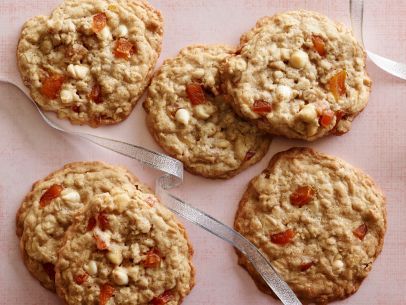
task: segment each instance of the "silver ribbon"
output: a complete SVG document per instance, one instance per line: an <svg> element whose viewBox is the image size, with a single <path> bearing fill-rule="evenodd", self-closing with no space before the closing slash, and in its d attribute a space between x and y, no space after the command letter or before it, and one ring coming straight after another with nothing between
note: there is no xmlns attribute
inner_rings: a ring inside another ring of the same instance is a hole
<svg viewBox="0 0 406 305"><path fill-rule="evenodd" d="M183 182L183 164L179 161L166 155L135 145L86 133L71 131L66 130L51 121L39 107L31 98L25 88L7 80L0 79L0 82L6 83L14 86L24 93L32 102L45 122L52 128L64 133L85 139L97 145L136 160L148 166L158 170L165 174L156 180L156 192L164 204L168 208L176 214L197 225L216 236L229 243L243 253L252 264L268 285L285 305L302 305L296 296L287 284L280 277L267 259L251 242L236 231L200 210L193 207L182 200L169 193L169 190L179 185Z"/></svg>
<svg viewBox="0 0 406 305"><path fill-rule="evenodd" d="M156 180L156 192L168 208L185 219L197 225L216 236L229 243L243 253L252 264L267 284L280 299L284 305L301 305L301 303L286 283L279 276L265 256L248 240L236 231L198 209L195 208L170 193L169 190L179 185L183 182L183 163L166 155L149 150L139 146L86 133L65 130L50 120L30 97L25 88L5 79L0 79L0 82L10 84L22 91L33 103L43 119L49 126L61 132L71 135L80 137L100 146L138 161L148 166L158 170L165 174ZM383 70L393 75L406 80L406 65L393 61L369 51L366 52L374 63ZM354 33L358 40L363 43L362 29L363 15L363 0L350 0L350 5L351 21Z"/></svg>
<svg viewBox="0 0 406 305"><path fill-rule="evenodd" d="M367 50L367 54L371 61L380 68L388 73L404 80L406 80L406 64L400 63L386 58ZM353 31L356 38L364 45L363 34L363 27L364 5L364 0L349 0L350 10L351 23Z"/></svg>

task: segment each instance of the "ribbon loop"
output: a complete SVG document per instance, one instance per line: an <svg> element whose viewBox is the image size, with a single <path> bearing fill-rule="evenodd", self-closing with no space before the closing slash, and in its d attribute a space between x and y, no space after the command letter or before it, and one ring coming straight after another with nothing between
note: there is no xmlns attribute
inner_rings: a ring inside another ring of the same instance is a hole
<svg viewBox="0 0 406 305"><path fill-rule="evenodd" d="M400 63L389 59L374 53L370 51L366 51L368 56L374 64L386 72L401 79L406 80L406 64ZM350 0L349 3L350 7L350 11L351 23L354 35L361 44L364 45L363 32L364 0Z"/></svg>

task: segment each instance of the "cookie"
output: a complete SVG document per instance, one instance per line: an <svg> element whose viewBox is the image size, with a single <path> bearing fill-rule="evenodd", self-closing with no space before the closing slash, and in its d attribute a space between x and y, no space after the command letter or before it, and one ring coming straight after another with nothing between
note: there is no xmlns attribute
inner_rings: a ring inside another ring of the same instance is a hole
<svg viewBox="0 0 406 305"><path fill-rule="evenodd" d="M343 134L350 130L352 120L362 111L367 104L372 82L367 74L365 66L365 51L353 36L350 30L318 13L300 10L283 13L261 19L255 28L242 36L240 48L236 55L229 57L221 68L226 90L233 97L231 101L234 108L241 116L252 121L261 129L271 134L310 141L332 134Z"/></svg>
<svg viewBox="0 0 406 305"><path fill-rule="evenodd" d="M25 265L32 275L45 287L51 290L55 290L54 277L54 266L56 262L57 253L66 230L72 223L74 214L86 204L94 195L106 192L113 194L126 190L130 194L141 190L147 193L147 188L140 184L135 177L123 168L99 162L79 162L65 165L62 169L55 172L34 184L31 191L25 198L17 213L17 234L20 239L20 247Z"/></svg>
<svg viewBox="0 0 406 305"><path fill-rule="evenodd" d="M275 269L304 303L326 304L331 301L345 298L356 292L363 280L372 268L372 264L382 250L386 228L386 205L384 196L369 176L341 160L306 148L294 148L275 155L266 169L251 181L241 200L235 219L235 229L255 244L270 261ZM266 293L273 294L252 266L242 254L238 253L238 262L249 272L260 289Z"/></svg>
<svg viewBox="0 0 406 305"><path fill-rule="evenodd" d="M124 191L121 198L118 202L111 194L107 193L95 196L82 213L77 215L73 224L66 233L56 266L56 283L58 295L62 297L68 305L85 304L133 304L180 304L184 298L190 291L194 285L194 270L191 260L193 251L182 225L178 223L173 214L158 202L156 198L141 192L134 193L130 197Z"/></svg>
<svg viewBox="0 0 406 305"><path fill-rule="evenodd" d="M167 153L183 162L187 170L195 174L210 178L230 178L261 159L267 151L271 140L267 135L236 115L230 105L230 97L222 92L219 70L219 66L225 59L233 54L234 50L230 47L218 45L210 46L197 45L184 48L175 58L166 60L151 82L144 108L147 113L147 124L150 131L157 142Z"/></svg>
<svg viewBox="0 0 406 305"><path fill-rule="evenodd" d="M29 89L32 97L43 110L54 112L61 118L69 119L73 124L85 124L95 127L102 125L119 123L128 117L136 103L149 83L158 57L160 53L163 34L163 20L160 13L143 0L66 0L53 11L50 17L38 16L26 22L22 30L17 50L17 58L19 70L24 83Z"/></svg>

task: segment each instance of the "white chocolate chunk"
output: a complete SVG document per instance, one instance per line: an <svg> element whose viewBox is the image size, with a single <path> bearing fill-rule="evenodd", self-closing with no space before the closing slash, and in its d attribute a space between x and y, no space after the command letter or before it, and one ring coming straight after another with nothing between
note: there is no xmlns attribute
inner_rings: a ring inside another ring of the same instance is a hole
<svg viewBox="0 0 406 305"><path fill-rule="evenodd" d="M108 26L106 26L98 33L98 37L102 40L104 41L108 41L112 40L112 35L110 30Z"/></svg>
<svg viewBox="0 0 406 305"><path fill-rule="evenodd" d="M60 96L62 103L66 103L67 104L71 103L74 99L74 97L72 91L67 89L62 89L64 90L61 90Z"/></svg>
<svg viewBox="0 0 406 305"><path fill-rule="evenodd" d="M124 211L125 210L127 206L130 201L130 199L129 195L125 193L121 193L114 196L113 200L114 202L118 207L120 211Z"/></svg>
<svg viewBox="0 0 406 305"><path fill-rule="evenodd" d="M291 98L292 94L292 89L289 87L285 85L279 85L276 89L276 93L277 97L281 100L289 100Z"/></svg>
<svg viewBox="0 0 406 305"><path fill-rule="evenodd" d="M90 275L96 275L98 271L98 269L97 265L95 261L91 261L83 267L86 272Z"/></svg>
<svg viewBox="0 0 406 305"><path fill-rule="evenodd" d="M112 246L107 254L107 257L110 261L111 262L116 265L120 265L122 263L123 259L123 258L120 247L114 246L113 247Z"/></svg>
<svg viewBox="0 0 406 305"><path fill-rule="evenodd" d="M195 106L194 109L194 114L199 118L204 120L208 119L215 111L216 109L211 103L207 103L205 104L200 104Z"/></svg>
<svg viewBox="0 0 406 305"><path fill-rule="evenodd" d="M317 118L317 112L315 107L313 104L309 104L305 106L304 106L302 110L298 113L299 117L305 122L310 123L314 122Z"/></svg>
<svg viewBox="0 0 406 305"><path fill-rule="evenodd" d="M340 260L335 260L333 263L334 268L338 269L342 269L344 267L344 263Z"/></svg>
<svg viewBox="0 0 406 305"><path fill-rule="evenodd" d="M295 51L291 56L289 62L292 67L299 69L303 68L308 62L309 61L308 54L305 52L301 50L297 50L299 51Z"/></svg>
<svg viewBox="0 0 406 305"><path fill-rule="evenodd" d="M120 37L126 37L128 34L128 28L124 25L120 25L117 29L117 35Z"/></svg>
<svg viewBox="0 0 406 305"><path fill-rule="evenodd" d="M70 76L76 79L83 79L87 76L89 72L89 68L86 66L81 65L77 65L69 64L67 68L67 71Z"/></svg>
<svg viewBox="0 0 406 305"><path fill-rule="evenodd" d="M129 280L128 277L127 271L125 268L121 267L117 267L113 270L112 274L114 282L118 285L127 285Z"/></svg>
<svg viewBox="0 0 406 305"><path fill-rule="evenodd" d="M77 191L67 188L69 189L65 189L61 192L61 196L64 201L74 203L80 202L81 198L79 193Z"/></svg>
<svg viewBox="0 0 406 305"><path fill-rule="evenodd" d="M176 120L180 123L184 125L187 125L190 119L190 115L188 111L186 109L180 108L182 109L178 109L175 115Z"/></svg>

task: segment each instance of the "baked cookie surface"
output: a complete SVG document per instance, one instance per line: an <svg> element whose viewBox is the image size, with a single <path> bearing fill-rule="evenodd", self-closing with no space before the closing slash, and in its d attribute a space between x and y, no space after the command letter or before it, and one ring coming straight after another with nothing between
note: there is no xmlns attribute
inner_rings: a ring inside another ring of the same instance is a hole
<svg viewBox="0 0 406 305"><path fill-rule="evenodd" d="M365 50L355 39L350 30L318 13L300 10L283 13L261 19L253 29L241 37L241 44L236 56L230 57L222 67L222 73L225 83L226 90L233 98L232 103L236 111L242 116L253 121L262 129L272 134L311 141L329 134L342 134L349 131L352 121L367 105L371 84L365 68Z"/></svg>
<svg viewBox="0 0 406 305"><path fill-rule="evenodd" d="M99 162L79 162L65 165L63 169L56 171L33 185L32 190L24 199L20 208L17 213L17 234L20 239L20 247L25 265L32 275L45 287L51 290L55 290L54 275L54 267L61 242L66 230L72 223L74 214L82 208L94 195L106 192L114 194L125 189L129 194L142 190L146 192L147 188L140 184L134 176L125 169L117 166L113 166Z"/></svg>
<svg viewBox="0 0 406 305"><path fill-rule="evenodd" d="M108 193L95 196L82 213L77 215L74 223L68 230L65 237L64 244L59 253L59 258L56 265L56 284L58 294L69 304L111 304L165 304L172 305L181 303L183 299L190 291L194 285L194 269L191 262L193 250L188 241L185 230L176 220L173 214L160 204L157 199L149 194L138 192L129 197L124 191L122 197L117 201Z"/></svg>
<svg viewBox="0 0 406 305"><path fill-rule="evenodd" d="M56 112L59 118L66 118L75 124L87 124L93 127L121 122L129 115L149 82L156 62L160 53L163 34L163 21L160 13L143 0L66 0L53 11L50 17L39 16L27 21L22 30L17 50L17 61L24 84L30 89L31 96L44 110Z"/></svg>
<svg viewBox="0 0 406 305"><path fill-rule="evenodd" d="M319 153L307 148L294 148L274 155L267 169L251 181L247 190L241 199L234 223L236 230L253 242L270 261L275 269L304 303L326 304L331 301L344 298L356 292L362 281L372 268L372 264L382 250L386 225L386 207L384 195L375 185L369 176L341 160ZM265 293L273 294L243 255L238 254L240 265L247 269L260 289Z"/></svg>
<svg viewBox="0 0 406 305"><path fill-rule="evenodd" d="M183 162L187 170L193 173L212 178L230 178L249 166L259 161L267 151L271 140L268 136L247 122L239 118L233 111L230 105L230 96L224 94L221 87L219 72L219 65L234 52L232 48L220 45L212 46L203 46L197 45L182 49L175 58L166 60L151 82L144 108L147 113L147 124L150 131L159 145L169 154Z"/></svg>

